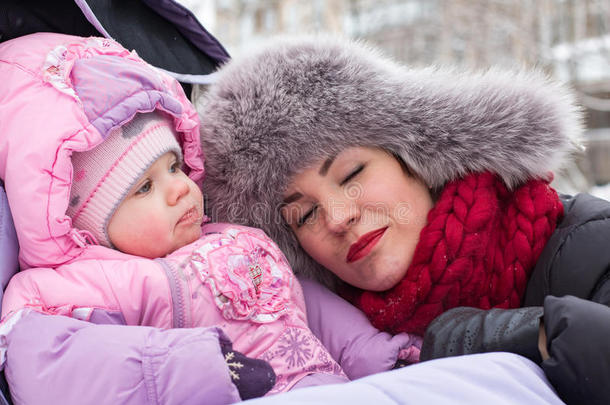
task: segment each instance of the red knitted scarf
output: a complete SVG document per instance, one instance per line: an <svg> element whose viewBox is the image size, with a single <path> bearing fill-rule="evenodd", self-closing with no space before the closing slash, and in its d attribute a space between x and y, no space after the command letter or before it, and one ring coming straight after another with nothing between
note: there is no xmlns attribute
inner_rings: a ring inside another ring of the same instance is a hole
<svg viewBox="0 0 610 405"><path fill-rule="evenodd" d="M547 241L555 229L558 220L563 214L563 207L555 191L543 180L532 180L511 192L498 177L489 173L476 173L447 184L428 216L428 223L422 231L412 262L403 280L389 290L382 292L363 291L351 288L339 289L342 295L363 310L377 328L391 333L408 332L423 335L428 324L441 313L456 306L470 306L484 309L519 307L530 274Z"/></svg>

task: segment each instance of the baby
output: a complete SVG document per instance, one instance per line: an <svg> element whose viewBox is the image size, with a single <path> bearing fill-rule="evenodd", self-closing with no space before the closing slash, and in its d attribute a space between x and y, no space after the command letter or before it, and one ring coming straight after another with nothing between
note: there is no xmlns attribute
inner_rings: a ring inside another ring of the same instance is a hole
<svg viewBox="0 0 610 405"><path fill-rule="evenodd" d="M163 296L165 289L151 288L136 301L132 295L119 300L119 308L131 305L145 324L160 327L205 326L220 325L233 341L236 349L248 355L267 361L278 374L274 392L284 390L310 373L325 375L323 380L331 382L346 381L343 372L307 327L303 297L299 286L282 254L276 246L262 231L233 225L215 224L202 227L204 221L202 193L198 185L182 171L182 155L171 121L158 112L137 115L128 123L113 131L102 144L89 151L72 154L74 178L67 212L76 228L88 231L93 242L131 255L154 260L137 263L131 272L142 274L141 284L145 285L150 271L140 271L140 267L162 267L170 285L171 301ZM306 340L310 356L301 356L288 350L288 344ZM106 286L92 285L91 290L103 291ZM125 263L131 263L132 256L123 256ZM261 389L273 378L258 383Z"/></svg>
<svg viewBox="0 0 610 405"><path fill-rule="evenodd" d="M22 202L28 190L44 190L13 210L21 246L20 259L24 270L16 275L8 286L2 308L4 325L19 321L15 315L25 308L46 314L62 315L98 323L149 326L164 328L219 327L228 338L220 336L218 343L230 376L242 399L285 391L292 388L349 381L341 366L351 378L359 376L354 368L382 371L378 364L403 360L419 352L408 335L389 337L368 324L351 337L354 327L337 322L331 316L337 297L317 292L310 312L321 314L317 327L324 344L310 331L302 289L278 247L261 230L228 224L206 224L199 181L203 174L197 115L177 84L109 40L85 39L48 34L35 36L30 49L58 44L43 63L32 61L32 66L44 66L42 74L47 83L36 108L58 109L46 123L45 136L23 148L19 133L5 133L3 138L13 142L12 159L0 161L10 202ZM203 367L218 367L219 362L211 358ZM201 381L201 385L222 386L212 381ZM37 155L25 168L23 161ZM228 374L220 367L216 375ZM83 119L90 119L83 131Z"/></svg>

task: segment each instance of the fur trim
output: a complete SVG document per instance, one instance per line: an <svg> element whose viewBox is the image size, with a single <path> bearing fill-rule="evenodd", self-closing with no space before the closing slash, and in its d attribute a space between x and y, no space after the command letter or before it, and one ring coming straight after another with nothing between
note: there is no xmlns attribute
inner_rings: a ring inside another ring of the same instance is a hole
<svg viewBox="0 0 610 405"><path fill-rule="evenodd" d="M217 83L213 84L200 111L202 119L202 143L206 155L207 175L204 185L213 219L238 223L261 228L277 241L297 273L319 274L320 267L305 254L281 219L278 207L291 176L310 165L351 146L371 146L384 148L396 154L433 189L470 172L493 171L511 188L530 178L545 176L562 165L566 156L579 144L582 130L580 112L568 91L539 72L507 72L493 69L483 72L462 72L440 68L410 69L398 65L363 45L334 38L312 37L279 41L255 53L230 62L220 70Z"/></svg>

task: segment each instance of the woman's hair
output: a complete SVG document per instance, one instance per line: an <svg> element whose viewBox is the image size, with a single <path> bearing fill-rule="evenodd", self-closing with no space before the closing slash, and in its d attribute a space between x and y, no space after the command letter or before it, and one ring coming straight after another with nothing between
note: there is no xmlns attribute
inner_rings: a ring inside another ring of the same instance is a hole
<svg viewBox="0 0 610 405"><path fill-rule="evenodd" d="M426 184L423 179L410 169L406 162L402 159L400 155L392 151L386 150L384 149L385 152L388 153L397 160L400 165L402 169L404 174L410 177L415 177L419 180L423 182L427 187L433 202L437 201L444 184L440 186L436 187L431 187Z"/></svg>
<svg viewBox="0 0 610 405"><path fill-rule="evenodd" d="M408 166L406 163L396 152L384 149L385 152L388 153L397 160L399 164L400 164L403 171L407 176L413 176L413 172Z"/></svg>

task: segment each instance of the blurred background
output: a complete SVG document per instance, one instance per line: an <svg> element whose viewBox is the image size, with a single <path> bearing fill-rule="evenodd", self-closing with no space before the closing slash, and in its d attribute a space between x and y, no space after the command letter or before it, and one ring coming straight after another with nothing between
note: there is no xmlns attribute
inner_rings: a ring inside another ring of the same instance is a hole
<svg viewBox="0 0 610 405"><path fill-rule="evenodd" d="M262 41L281 34L318 33L332 33L365 40L382 48L388 56L411 66L446 65L483 69L493 65L508 67L536 67L569 84L575 91L586 114L586 151L565 172L557 174L554 187L569 194L584 190L610 200L610 0L177 0L194 12L202 23L225 47L233 57Z"/></svg>

